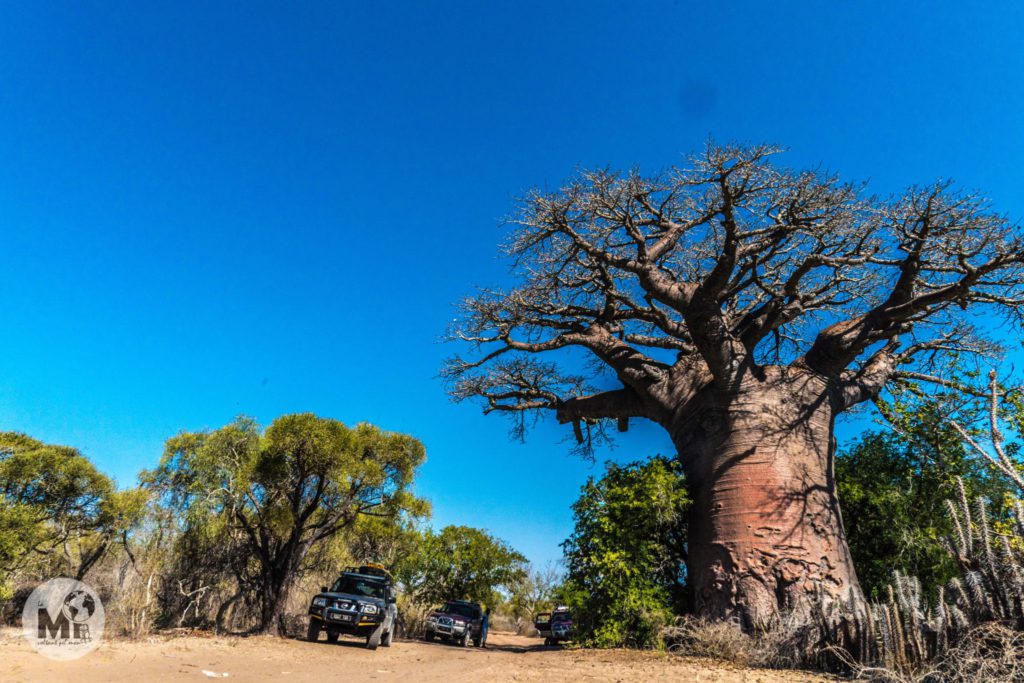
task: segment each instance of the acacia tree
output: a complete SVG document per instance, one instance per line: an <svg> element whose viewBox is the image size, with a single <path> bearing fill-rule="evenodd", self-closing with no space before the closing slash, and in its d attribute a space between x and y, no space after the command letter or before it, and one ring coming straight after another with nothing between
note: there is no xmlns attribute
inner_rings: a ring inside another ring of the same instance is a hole
<svg viewBox="0 0 1024 683"><path fill-rule="evenodd" d="M526 558L503 541L480 529L462 526L446 526L437 533L427 528L419 534L414 551L407 554L397 562L394 569L396 578L414 602L422 604L439 604L450 599L469 599L491 606L495 603L498 590L511 591L526 575Z"/></svg>
<svg viewBox="0 0 1024 683"><path fill-rule="evenodd" d="M74 448L43 443L26 435L14 432L0 432L0 594L8 576L32 561L45 558L50 566L81 580L107 553L115 543L124 542L132 529L141 521L146 503L145 493L139 489L117 490L112 480L98 470L90 460Z"/></svg>
<svg viewBox="0 0 1024 683"><path fill-rule="evenodd" d="M878 396L885 386L903 382L951 383L941 371L943 357L996 352L997 346L971 325L972 313L988 308L1017 315L1024 304L1024 247L1019 230L976 195L955 192L946 183L914 188L889 200L864 195L863 188L818 171L795 171L772 164L775 147L710 147L687 165L652 177L607 171L582 172L558 192L532 191L520 201L507 251L519 284L509 291L485 290L465 300L450 336L473 345L473 354L451 358L444 369L454 399L481 398L487 412L509 412L520 435L530 412L551 410L589 447L609 419L625 431L631 418L647 418L662 426L672 438L693 491L687 566L699 615L739 619L748 627L769 623L782 608L807 609L817 594L827 603L856 603L862 598L845 538L833 479L833 426L837 415ZM597 377L566 350L579 349L613 374L615 388L597 392Z"/></svg>
<svg viewBox="0 0 1024 683"><path fill-rule="evenodd" d="M168 508L178 513L185 529L215 529L217 550L225 555L241 591L235 598L255 597L259 608L256 631L277 634L292 585L304 569L309 551L352 526L363 516L394 518L420 512L424 505L409 492L414 473L425 457L423 444L411 436L384 431L365 423L350 429L339 421L308 414L279 416L263 433L253 421L242 419L213 432L183 433L168 440L159 468L143 476L146 485L159 493Z"/></svg>

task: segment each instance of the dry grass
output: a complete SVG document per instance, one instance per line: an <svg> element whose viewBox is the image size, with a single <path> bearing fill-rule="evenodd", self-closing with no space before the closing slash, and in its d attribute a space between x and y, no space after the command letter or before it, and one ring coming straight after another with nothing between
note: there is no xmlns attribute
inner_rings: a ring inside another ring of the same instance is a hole
<svg viewBox="0 0 1024 683"><path fill-rule="evenodd" d="M676 655L708 658L732 663L743 667L778 668L791 663L784 657L779 644L781 636L776 632L757 637L744 634L736 624L719 621L709 621L687 616L677 618L673 625L665 629L664 633L668 652Z"/></svg>
<svg viewBox="0 0 1024 683"><path fill-rule="evenodd" d="M881 667L855 667L854 678L872 683L1019 683L1024 682L1024 632L996 623L988 623L973 628L956 644L931 663L914 672L904 673Z"/></svg>
<svg viewBox="0 0 1024 683"><path fill-rule="evenodd" d="M975 628L959 643L940 658L937 668L939 679L945 683L993 683L999 681L1024 681L1024 632L992 623Z"/></svg>

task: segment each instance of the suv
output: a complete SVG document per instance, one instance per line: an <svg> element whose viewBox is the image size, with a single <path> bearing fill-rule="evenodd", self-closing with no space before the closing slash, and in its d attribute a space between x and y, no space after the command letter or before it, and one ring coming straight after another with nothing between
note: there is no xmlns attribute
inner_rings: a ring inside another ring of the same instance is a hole
<svg viewBox="0 0 1024 683"><path fill-rule="evenodd" d="M443 606L427 616L425 627L425 640L430 641L437 637L447 642L454 642L464 647L468 646L471 639L475 647L481 647L484 614L479 603L460 600L447 601Z"/></svg>
<svg viewBox="0 0 1024 683"><path fill-rule="evenodd" d="M558 606L552 613L539 613L534 620L534 626L544 638L544 644L548 646L571 640L573 633L573 622L571 614L567 607Z"/></svg>
<svg viewBox="0 0 1024 683"><path fill-rule="evenodd" d="M335 643L341 633L366 638L366 647L373 651L380 645L387 647L391 645L398 618L393 583L390 574L380 565L366 565L346 569L329 589L325 587L312 599L309 609L309 622L307 632L307 640L315 642L322 630L327 632L327 642Z"/></svg>

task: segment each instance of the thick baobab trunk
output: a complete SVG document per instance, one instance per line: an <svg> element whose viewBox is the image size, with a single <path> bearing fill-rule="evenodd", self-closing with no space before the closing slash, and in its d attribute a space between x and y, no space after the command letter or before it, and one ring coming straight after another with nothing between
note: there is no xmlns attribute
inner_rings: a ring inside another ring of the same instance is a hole
<svg viewBox="0 0 1024 683"><path fill-rule="evenodd" d="M818 600L828 607L859 608L862 597L843 529L833 478L833 410L824 379L812 373L791 368L768 367L760 378L748 377L737 390L723 396L709 387L697 400L701 408L679 417L673 427L673 435L694 493L689 532L689 570L697 613L708 618L737 620L746 630L769 627L780 614L792 611L807 613Z"/></svg>

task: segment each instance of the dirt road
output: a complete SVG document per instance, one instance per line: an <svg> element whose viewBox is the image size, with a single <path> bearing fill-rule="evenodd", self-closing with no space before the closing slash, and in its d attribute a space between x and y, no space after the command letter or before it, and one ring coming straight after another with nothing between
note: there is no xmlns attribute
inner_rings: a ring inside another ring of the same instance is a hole
<svg viewBox="0 0 1024 683"><path fill-rule="evenodd" d="M271 681L289 683L336 681L365 681L407 683L539 681L545 683L591 683L601 681L621 683L652 683L666 680L732 683L813 683L831 680L800 672L746 670L710 662L656 654L621 651L576 651L542 647L541 640L494 632L487 650L413 641L397 641L391 648L368 652L359 641L342 639L337 645L265 637L223 638L192 636L154 638L146 641L107 641L94 652L71 662L53 662L35 653L20 637L20 632L9 628L0 635L0 681L22 683L70 681L77 683L123 682L204 681L218 678L229 681Z"/></svg>

